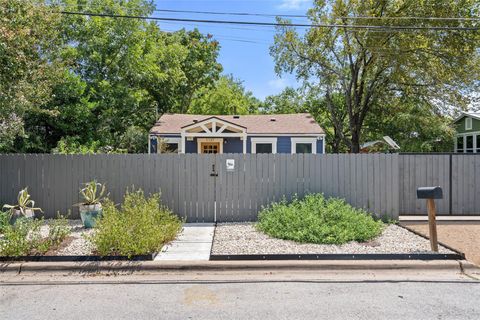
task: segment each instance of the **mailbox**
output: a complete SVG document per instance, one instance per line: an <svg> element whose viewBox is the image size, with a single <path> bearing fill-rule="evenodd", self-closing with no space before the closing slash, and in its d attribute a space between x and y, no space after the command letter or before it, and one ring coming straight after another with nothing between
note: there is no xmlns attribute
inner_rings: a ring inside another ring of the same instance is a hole
<svg viewBox="0 0 480 320"><path fill-rule="evenodd" d="M434 187L423 187L417 188L417 198L420 199L443 199L443 195L442 188L438 186Z"/></svg>

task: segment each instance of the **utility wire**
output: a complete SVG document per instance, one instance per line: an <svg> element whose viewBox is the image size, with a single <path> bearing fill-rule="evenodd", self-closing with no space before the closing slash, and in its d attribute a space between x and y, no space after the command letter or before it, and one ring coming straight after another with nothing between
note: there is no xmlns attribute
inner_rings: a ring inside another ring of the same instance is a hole
<svg viewBox="0 0 480 320"><path fill-rule="evenodd" d="M272 17L302 18L307 18L310 16L303 14L271 14L263 13L241 12L232 12L210 11L185 10L167 9L158 9L157 8L153 9L154 12L177 13L201 14L210 15L219 15L242 16ZM433 17L429 16L425 17L419 16L342 16L337 19L360 20L434 20L457 21L480 21L480 17ZM79 4L74 6L88 7L92 5L84 5ZM98 5L94 5L93 6L106 8L104 6ZM120 7L124 8L128 9L128 7Z"/></svg>
<svg viewBox="0 0 480 320"><path fill-rule="evenodd" d="M76 15L96 17L122 18L131 19L140 19L162 21L195 22L194 23L220 24L237 25L246 25L284 27L333 28L360 29L383 30L426 30L447 31L451 30L460 31L476 31L480 30L480 27L460 27L424 26L402 26L356 25L334 24L314 24L292 23L255 22L249 21L217 20L195 19L172 18L147 16L129 15L121 15L102 13L83 12L65 11L60 11L61 14L70 15Z"/></svg>

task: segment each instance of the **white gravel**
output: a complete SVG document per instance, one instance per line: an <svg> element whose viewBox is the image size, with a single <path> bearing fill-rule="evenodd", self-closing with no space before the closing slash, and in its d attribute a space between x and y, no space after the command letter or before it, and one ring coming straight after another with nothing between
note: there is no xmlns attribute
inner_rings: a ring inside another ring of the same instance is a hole
<svg viewBox="0 0 480 320"><path fill-rule="evenodd" d="M73 239L66 247L62 248L55 253L55 255L63 256L76 255L92 255L93 248L92 244L85 239L84 235L90 235L95 230L91 229L85 229L81 220L69 220L68 222L71 228L71 233L67 237L72 237ZM46 220L46 224L41 227L41 233L43 237L47 237L49 228L48 225L51 220ZM68 241L67 239L64 241Z"/></svg>
<svg viewBox="0 0 480 320"><path fill-rule="evenodd" d="M253 223L225 223L223 224L218 224L215 230L214 240L212 250L212 254L230 255L237 254L333 254L394 253L431 253L429 241L403 228L396 225L391 225L387 226L381 235L375 239L366 243L351 242L341 245L303 244L292 241L273 238L261 232L256 230ZM453 253L444 247L440 246L439 253Z"/></svg>

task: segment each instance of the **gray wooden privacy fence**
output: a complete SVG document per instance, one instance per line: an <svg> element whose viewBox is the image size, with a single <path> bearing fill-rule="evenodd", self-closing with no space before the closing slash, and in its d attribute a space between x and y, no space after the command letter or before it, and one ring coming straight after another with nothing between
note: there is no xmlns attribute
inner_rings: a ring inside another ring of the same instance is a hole
<svg viewBox="0 0 480 320"><path fill-rule="evenodd" d="M9 154L0 156L0 203L15 203L18 190L27 186L37 206L44 209L46 217L53 217L59 212L64 214L71 210L72 217L78 217L78 208L71 205L80 202L78 191L82 184L94 179L106 184L112 200L119 204L127 188L141 188L147 193L161 192L163 203L176 213L190 222L229 221L246 221L255 220L260 209L271 202L280 200L284 197L290 201L295 195L302 197L308 193L322 192L327 196L341 197L354 206L363 208L379 216L397 218L399 214L425 214L424 203L414 197L417 186L440 185L444 188L446 198L438 202L440 214L471 214L480 213L480 197L476 196L477 177L480 172L480 156L459 155L337 154L316 155L264 154L247 154L199 155L195 154L81 155ZM227 160L234 165L227 168Z"/></svg>

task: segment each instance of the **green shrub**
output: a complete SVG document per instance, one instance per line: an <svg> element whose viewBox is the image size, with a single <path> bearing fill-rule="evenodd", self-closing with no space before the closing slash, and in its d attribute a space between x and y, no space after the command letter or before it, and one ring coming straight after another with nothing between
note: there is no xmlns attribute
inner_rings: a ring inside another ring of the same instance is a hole
<svg viewBox="0 0 480 320"><path fill-rule="evenodd" d="M49 233L47 237L42 237L40 230L41 226L45 223L43 219L33 220L35 219L20 218L16 220L15 224L8 223L9 218L5 221L2 216L0 219L5 222L0 230L2 236L0 239L0 256L20 256L42 254L46 252L51 248L58 245L67 237L70 232L70 227L67 220L63 217L59 216L58 219L53 220L50 224Z"/></svg>
<svg viewBox="0 0 480 320"><path fill-rule="evenodd" d="M97 221L95 230L91 236L87 236L87 239L93 243L98 253L103 256L108 255L124 255L129 256L153 253L158 252L165 243L174 239L181 228L181 221L166 208L161 205L159 193L146 198L142 190L126 193L122 207L119 210L110 200L104 201L102 218Z"/></svg>
<svg viewBox="0 0 480 320"><path fill-rule="evenodd" d="M259 221L257 228L272 237L306 243L329 244L342 244L351 241L365 242L378 236L383 231L383 222L375 220L364 210L354 208L341 199L335 198L325 199L322 194L311 194L306 196L303 200L295 199L288 205L285 200L275 203L264 209L259 213Z"/></svg>

